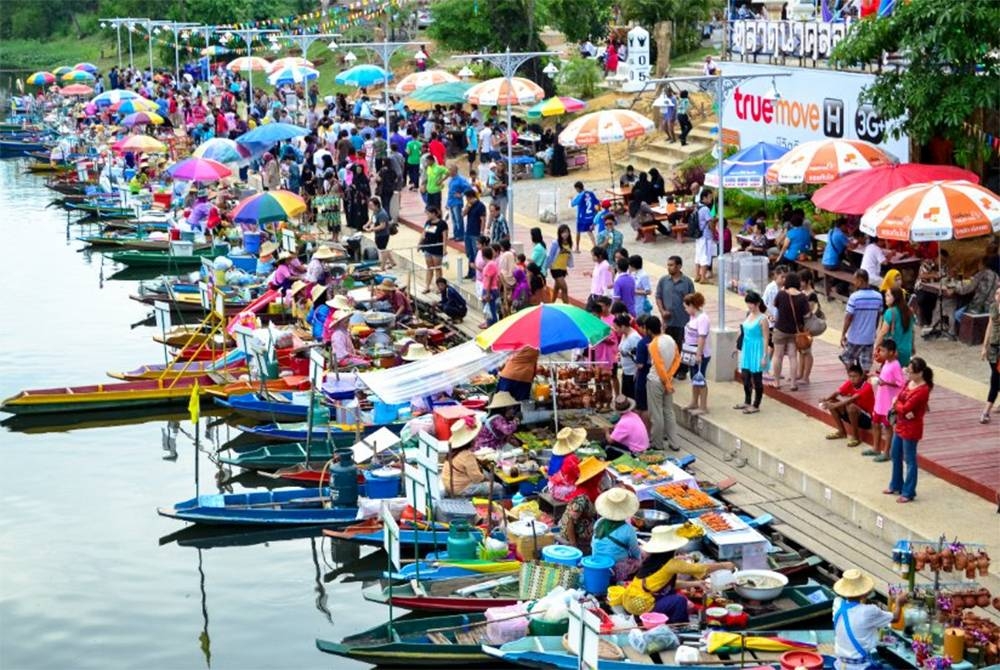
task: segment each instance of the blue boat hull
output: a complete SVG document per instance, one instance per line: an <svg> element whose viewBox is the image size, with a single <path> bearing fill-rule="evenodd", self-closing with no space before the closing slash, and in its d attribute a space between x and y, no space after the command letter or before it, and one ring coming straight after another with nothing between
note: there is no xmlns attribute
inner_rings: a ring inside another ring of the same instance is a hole
<svg viewBox="0 0 1000 670"><path fill-rule="evenodd" d="M290 442L304 442L309 438L306 429L292 428L285 428L272 424L258 426L237 426L241 430L269 442L279 441ZM352 445L356 442L355 432L330 428L326 425L315 425L312 432L312 440L331 441L337 444ZM381 427L377 425L365 425L361 432L363 436L371 434ZM397 433L404 424L391 423L385 426Z"/></svg>
<svg viewBox="0 0 1000 670"><path fill-rule="evenodd" d="M226 495L216 494L204 495L178 503L171 507L157 509L160 515L195 523L210 524L227 524L265 526L312 526L337 527L346 526L357 521L357 507L323 507L323 501L329 501L329 489L311 487Z"/></svg>
<svg viewBox="0 0 1000 670"><path fill-rule="evenodd" d="M227 407L244 416L258 420L271 422L282 421L305 421L308 417L308 406L291 404L290 402L277 402L260 400L255 393L232 396L227 400L216 398L215 402L221 406Z"/></svg>
<svg viewBox="0 0 1000 670"><path fill-rule="evenodd" d="M43 142L37 142L13 140L0 140L0 157L10 157L25 156L31 152L48 150L47 144Z"/></svg>

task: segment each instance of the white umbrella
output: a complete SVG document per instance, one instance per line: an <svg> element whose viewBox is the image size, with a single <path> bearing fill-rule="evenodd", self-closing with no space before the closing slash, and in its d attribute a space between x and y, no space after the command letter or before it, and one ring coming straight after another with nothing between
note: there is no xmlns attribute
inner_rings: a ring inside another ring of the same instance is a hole
<svg viewBox="0 0 1000 670"><path fill-rule="evenodd" d="M544 98L544 90L537 84L530 80L519 77L512 77L509 82L505 77L498 77L477 84L468 90L465 95L467 103L491 106L522 104L534 103Z"/></svg>

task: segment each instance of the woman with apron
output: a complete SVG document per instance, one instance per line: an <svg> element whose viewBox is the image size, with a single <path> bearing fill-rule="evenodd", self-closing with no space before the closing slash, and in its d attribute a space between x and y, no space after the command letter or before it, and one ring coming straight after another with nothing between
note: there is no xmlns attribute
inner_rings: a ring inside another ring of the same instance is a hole
<svg viewBox="0 0 1000 670"><path fill-rule="evenodd" d="M865 602L868 596L874 589L874 580L860 570L851 568L845 571L842 577L834 584L833 589L837 596L832 607L835 632L835 669L840 670L861 670L880 666L873 653L879 638L879 631L899 619L906 596L901 594L896 602L895 613L888 612L876 605Z"/></svg>

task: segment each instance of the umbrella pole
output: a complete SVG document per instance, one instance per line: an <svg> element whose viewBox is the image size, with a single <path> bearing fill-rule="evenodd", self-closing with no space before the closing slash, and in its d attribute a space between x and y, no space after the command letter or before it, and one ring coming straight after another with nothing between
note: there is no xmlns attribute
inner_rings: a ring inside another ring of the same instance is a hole
<svg viewBox="0 0 1000 670"><path fill-rule="evenodd" d="M609 164L609 170L611 182L611 189L614 190L615 186L614 174L613 167L612 159L610 149L610 144L606 144L607 153Z"/></svg>

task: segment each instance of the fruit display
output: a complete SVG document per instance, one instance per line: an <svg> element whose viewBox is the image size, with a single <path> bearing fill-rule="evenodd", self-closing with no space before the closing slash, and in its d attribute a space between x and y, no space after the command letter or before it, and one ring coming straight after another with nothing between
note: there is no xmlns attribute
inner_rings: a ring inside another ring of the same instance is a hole
<svg viewBox="0 0 1000 670"><path fill-rule="evenodd" d="M530 431L520 431L514 433L513 437L518 440L523 448L529 451L538 451L550 447L552 443L552 439L542 438Z"/></svg>
<svg viewBox="0 0 1000 670"><path fill-rule="evenodd" d="M641 462L648 465L658 465L666 461L666 456L662 452L650 450L639 454L635 457Z"/></svg>
<svg viewBox="0 0 1000 670"><path fill-rule="evenodd" d="M630 475L634 484L648 484L672 479L673 475L672 471L659 464L652 464L643 469L641 468L635 468Z"/></svg>
<svg viewBox="0 0 1000 670"><path fill-rule="evenodd" d="M716 508L720 506L714 499L698 489L684 483L671 483L656 487L655 491L658 495L685 510L692 510L712 508Z"/></svg>

